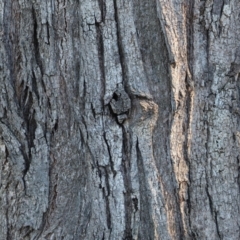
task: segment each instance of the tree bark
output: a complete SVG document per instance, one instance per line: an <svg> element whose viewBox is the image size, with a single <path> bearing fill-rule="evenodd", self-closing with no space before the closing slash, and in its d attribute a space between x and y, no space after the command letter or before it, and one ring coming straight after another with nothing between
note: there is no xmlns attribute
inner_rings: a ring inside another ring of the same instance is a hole
<svg viewBox="0 0 240 240"><path fill-rule="evenodd" d="M240 83L240 2L236 0L103 0L1 0L0 5L0 179L0 240L35 239L57 240L98 239L140 239L200 239L240 239L240 233L240 174L240 150Z"/></svg>

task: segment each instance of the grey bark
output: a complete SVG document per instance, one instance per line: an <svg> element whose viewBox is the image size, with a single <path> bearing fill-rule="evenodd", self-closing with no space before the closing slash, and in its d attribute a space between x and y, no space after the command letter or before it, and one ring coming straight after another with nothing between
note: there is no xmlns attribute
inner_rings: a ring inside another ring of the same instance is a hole
<svg viewBox="0 0 240 240"><path fill-rule="evenodd" d="M240 181L239 173L240 117L239 75L240 71L240 2L236 0L97 0L0 0L0 175L0 240L35 239L57 240L98 239L210 239L240 239L240 201L239 197Z"/></svg>

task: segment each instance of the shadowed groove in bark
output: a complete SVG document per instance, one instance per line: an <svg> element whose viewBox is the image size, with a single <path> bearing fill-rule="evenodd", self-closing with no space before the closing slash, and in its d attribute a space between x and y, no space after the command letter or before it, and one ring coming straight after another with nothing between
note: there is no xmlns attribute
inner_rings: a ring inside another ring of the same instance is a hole
<svg viewBox="0 0 240 240"><path fill-rule="evenodd" d="M39 45L38 28L39 27L38 24L37 16L36 11L34 8L35 7L32 7L32 11L33 25L33 45L35 53L35 56L36 62L40 69L42 75L44 71L43 69L43 66L40 53Z"/></svg>
<svg viewBox="0 0 240 240"><path fill-rule="evenodd" d="M106 212L107 220L107 224L108 228L110 231L111 234L112 224L112 220L110 208L109 199L110 191L108 175L107 168L105 167L100 167L100 169L104 168L104 175L107 188L107 190L104 189L106 188L102 188L103 194L103 195L105 198Z"/></svg>
<svg viewBox="0 0 240 240"><path fill-rule="evenodd" d="M115 177L117 173L116 172L114 169L114 164L112 158L111 149L106 136L106 132L104 132L103 136L105 143L106 144L109 156L110 167L114 177Z"/></svg>
<svg viewBox="0 0 240 240"><path fill-rule="evenodd" d="M100 25L104 22L97 22L96 18L95 20L96 31L97 37L98 54L99 62L99 67L101 76L102 86L102 103L104 106L103 101L103 100L105 93L105 74L104 57L104 43L102 31L102 26Z"/></svg>
<svg viewBox="0 0 240 240"><path fill-rule="evenodd" d="M107 0L98 0L100 11L101 9L101 17L102 17L101 21L104 23L105 23L106 11L106 2L105 1Z"/></svg>
<svg viewBox="0 0 240 240"><path fill-rule="evenodd" d="M214 210L214 206L212 198L209 192L209 187L207 184L206 188L206 192L208 197L209 203L210 208L212 216L215 222L216 226L216 228L219 240L220 239L222 239L219 229L217 217L217 213L215 209Z"/></svg>
<svg viewBox="0 0 240 240"><path fill-rule="evenodd" d="M138 234L139 239L154 239L154 223L149 211L148 207L150 204L148 192L146 185L146 181L148 181L145 176L143 159L139 148L138 139L136 142L137 159L138 171L140 186L140 192L144 194L140 194L140 211L140 215L141 225L139 231L139 236Z"/></svg>
<svg viewBox="0 0 240 240"><path fill-rule="evenodd" d="M192 104L193 96L193 90L191 86L189 84L190 80L188 75L186 72L186 77L185 82L186 86L185 107L186 110L185 115L185 120L183 123L183 129L185 140L184 138L183 151L185 160L187 165L190 170L191 168L191 160L189 156L189 148L191 144L192 139L191 138L191 133L190 135L191 128L190 124L191 124ZM190 201L191 193L190 189L191 183L191 172L189 169L188 176L189 181L186 185L187 190L186 191L187 196L186 203L186 212L185 212L188 219L189 228L189 232L187 234L192 238L193 238L191 230L191 216L190 218L191 212L191 199Z"/></svg>
<svg viewBox="0 0 240 240"><path fill-rule="evenodd" d="M113 0L114 8L114 14L116 26L117 32L117 39L118 53L120 61L122 72L122 82L126 92L129 94L127 87L126 71L125 62L125 58L123 50L123 46L122 42L121 31L119 24L119 22L118 3L117 5L118 0Z"/></svg>
<svg viewBox="0 0 240 240"><path fill-rule="evenodd" d="M124 198L124 203L126 211L125 214L125 224L124 239L132 240L132 227L131 229L132 221L132 211L133 211L132 207L131 192L132 194L131 183L131 179L129 170L130 168L130 151L131 147L130 140L130 135L128 131L129 130L124 127L123 128L123 142L122 153L123 157L122 162L122 171L124 182L125 189Z"/></svg>

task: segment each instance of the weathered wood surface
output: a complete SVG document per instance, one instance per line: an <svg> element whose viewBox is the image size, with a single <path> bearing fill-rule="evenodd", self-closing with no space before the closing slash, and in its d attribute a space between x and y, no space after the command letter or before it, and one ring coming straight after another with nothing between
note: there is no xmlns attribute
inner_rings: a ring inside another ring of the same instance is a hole
<svg viewBox="0 0 240 240"><path fill-rule="evenodd" d="M230 239L235 240L240 238L240 201L239 196L240 98L239 94L240 50L240 2L236 0L131 0L0 0L0 7L0 220L0 240L35 239L67 240L87 239L175 239Z"/></svg>

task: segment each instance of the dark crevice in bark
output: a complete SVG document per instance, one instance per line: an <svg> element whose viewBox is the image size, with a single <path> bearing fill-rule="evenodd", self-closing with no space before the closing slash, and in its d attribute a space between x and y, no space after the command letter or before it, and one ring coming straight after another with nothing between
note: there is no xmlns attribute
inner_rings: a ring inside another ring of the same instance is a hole
<svg viewBox="0 0 240 240"><path fill-rule="evenodd" d="M104 132L103 137L107 147L109 158L110 165L112 173L113 173L113 177L115 177L117 173L114 169L114 163L112 158L111 149L106 136L106 132Z"/></svg>
<svg viewBox="0 0 240 240"><path fill-rule="evenodd" d="M110 191L109 178L108 174L109 174L107 167L108 169L108 166L100 166L98 162L97 163L97 170L101 183L102 181L103 175L105 179L105 185L107 189L104 188L100 182L99 187L101 189L102 189L103 196L105 201L105 207L107 222L107 226L111 234L112 224L112 219L110 205L109 201Z"/></svg>
<svg viewBox="0 0 240 240"><path fill-rule="evenodd" d="M103 195L105 198L106 213L107 223L108 228L110 231L111 234L112 224L112 219L110 205L109 200L110 190L109 179L107 167L104 167L100 166L100 168L99 166L100 172L102 168L104 172L105 182L107 189L106 191L104 187L102 188L103 194Z"/></svg>
<svg viewBox="0 0 240 240"><path fill-rule="evenodd" d="M6 210L5 217L6 215L6 223L7 227L6 231L7 230L6 234L6 238L8 238L5 240L12 240L10 228L9 217L9 208L7 207ZM8 191L6 191L6 203L7 205L8 207L9 206Z"/></svg>
<svg viewBox="0 0 240 240"><path fill-rule="evenodd" d="M220 38L222 31L222 25L220 20L222 16L224 7L224 0L223 0L220 13L219 22L219 35L218 35Z"/></svg>
<svg viewBox="0 0 240 240"><path fill-rule="evenodd" d="M210 132L208 124L208 122L206 119L204 122L204 127L208 129L207 130L206 141L204 145L205 145L206 155L206 161L208 161L209 150L207 149L209 148L208 145L210 137ZM203 112L205 114L207 114L205 108ZM205 106L206 108L206 105Z"/></svg>
<svg viewBox="0 0 240 240"><path fill-rule="evenodd" d="M87 88L85 79L84 78L83 87L83 97L85 100L87 93Z"/></svg>
<svg viewBox="0 0 240 240"><path fill-rule="evenodd" d="M68 24L67 19L69 19L65 16L67 16L66 12L67 14L67 9L66 8L68 7L64 7L63 11L64 9L64 13L65 27L65 33L69 32L68 31Z"/></svg>
<svg viewBox="0 0 240 240"><path fill-rule="evenodd" d="M132 205L131 193L132 191L131 186L130 167L130 148L131 150L130 141L130 136L128 131L123 125L122 129L123 139L122 145L123 143L122 150L122 171L124 183L125 191L124 195L125 215L125 224L124 239L132 239L132 231L131 227L132 223L132 210L133 212Z"/></svg>
<svg viewBox="0 0 240 240"><path fill-rule="evenodd" d="M105 232L103 232L102 240L105 240Z"/></svg>
<svg viewBox="0 0 240 240"><path fill-rule="evenodd" d="M96 34L98 49L98 53L99 65L101 77L102 86L102 90L103 90L101 99L103 104L103 101L105 93L105 74L104 57L104 42L102 32L102 28L101 23L97 22L96 18L95 20Z"/></svg>
<svg viewBox="0 0 240 240"><path fill-rule="evenodd" d="M219 227L218 222L217 214L215 211L215 222L216 226L217 234L220 240L222 240L222 237L221 236Z"/></svg>
<svg viewBox="0 0 240 240"><path fill-rule="evenodd" d="M108 197L105 197L106 209L107 224L108 228L110 231L111 233L111 212L110 208L109 199ZM103 187L103 191L105 195L105 190Z"/></svg>
<svg viewBox="0 0 240 240"><path fill-rule="evenodd" d="M206 68L207 74L207 80L210 86L211 84L211 79L210 74L211 76L210 61L209 63L210 57L210 33L209 29L206 29L205 26L206 22L204 21L202 21L203 35L207 38L205 39L206 41L206 45L205 43L206 49L205 48L206 53L207 69Z"/></svg>
<svg viewBox="0 0 240 240"><path fill-rule="evenodd" d="M88 130L87 126L87 122L83 116L82 117L82 122L84 126L86 131L86 135L87 135L85 140L84 135L82 130L80 127L80 131L83 137L84 141L84 143L87 143L85 141L89 140L88 139L88 133L87 128Z"/></svg>
<svg viewBox="0 0 240 240"><path fill-rule="evenodd" d="M28 171L30 167L32 155L31 152L31 148L35 147L34 146L35 133L37 126L37 124L35 118L35 111L33 108L33 98L32 93L28 87L26 86L25 90L23 92L21 101L20 106L22 110L23 117L25 124L26 135L26 139L28 144L28 153L26 157L25 155L25 164L24 177Z"/></svg>
<svg viewBox="0 0 240 240"><path fill-rule="evenodd" d="M132 200L135 212L139 211L138 210L138 199L139 198L136 197L132 198Z"/></svg>
<svg viewBox="0 0 240 240"><path fill-rule="evenodd" d="M153 100L151 96L146 96L148 95L145 96L137 94L133 94L135 95L131 98L133 99L134 98L135 99L149 101L149 100Z"/></svg>
<svg viewBox="0 0 240 240"><path fill-rule="evenodd" d="M205 188L208 198L209 201L209 205L212 216L214 216L214 211L212 198L210 194L208 188L208 184Z"/></svg>
<svg viewBox="0 0 240 240"><path fill-rule="evenodd" d="M97 172L101 182L102 182L102 174L98 161L96 166L97 168ZM99 188L102 188L102 184L101 185L100 183Z"/></svg>
<svg viewBox="0 0 240 240"><path fill-rule="evenodd" d="M51 200L50 204L51 203L50 207L51 211L55 211L54 210L56 207L56 201L58 193L57 190L58 185L57 184L58 179L58 175L57 173L55 178L56 178L55 184L53 188L52 196Z"/></svg>
<svg viewBox="0 0 240 240"><path fill-rule="evenodd" d="M102 17L101 21L104 23L105 23L106 11L106 5L105 0L98 0L100 11L101 9L101 19Z"/></svg>
<svg viewBox="0 0 240 240"><path fill-rule="evenodd" d="M33 25L33 43L35 54L35 56L36 62L40 69L42 76L43 74L43 66L41 58L40 51L38 35L38 26L36 14L36 11L33 7L32 9Z"/></svg>
<svg viewBox="0 0 240 240"><path fill-rule="evenodd" d="M117 0L113 0L114 6L114 14L116 26L117 32L117 37L118 53L121 66L122 72L122 82L126 92L130 97L131 99L131 94L129 90L128 92L128 86L126 74L125 60L124 51L122 43L121 30L119 24L119 15L118 11Z"/></svg>
<svg viewBox="0 0 240 240"><path fill-rule="evenodd" d="M36 77L34 71L32 71L32 89L35 93L37 97L38 101L39 101L40 98L39 95L37 83Z"/></svg>
<svg viewBox="0 0 240 240"><path fill-rule="evenodd" d="M92 102L91 105L91 109L93 117L96 119L96 113Z"/></svg>
<svg viewBox="0 0 240 240"><path fill-rule="evenodd" d="M31 156L30 152L28 153L26 153L23 146L21 144L20 150L24 160L24 169L22 173L23 174L22 178L23 184L25 195L27 195L27 188L25 179L26 175L29 170L31 162Z"/></svg>
<svg viewBox="0 0 240 240"><path fill-rule="evenodd" d="M208 187L209 189L208 183L206 187L205 186L206 193L208 197L210 210L211 212L211 214L215 223L217 234L220 240L221 238L222 240L218 224L217 213L217 211L215 210L213 202L212 197L209 192L209 191Z"/></svg>
<svg viewBox="0 0 240 240"><path fill-rule="evenodd" d="M74 88L75 98L78 99L79 97L80 84L79 83L80 81L81 67L80 61L76 60L78 61L76 62L74 70L76 75L74 76L76 76L76 80L75 84L76 84Z"/></svg>
<svg viewBox="0 0 240 240"><path fill-rule="evenodd" d="M46 22L47 36L47 44L50 45L50 30L49 27L50 29L48 21Z"/></svg>
<svg viewBox="0 0 240 240"><path fill-rule="evenodd" d="M237 157L238 171L238 175L237 179L239 190L239 194L240 192L240 165L239 156Z"/></svg>
<svg viewBox="0 0 240 240"><path fill-rule="evenodd" d="M41 225L38 230L39 232L36 238L33 239L40 239L40 237L44 230L47 222L48 214L48 209L47 211L43 213ZM34 232L34 229L33 230Z"/></svg>
<svg viewBox="0 0 240 240"><path fill-rule="evenodd" d="M139 231L139 239L154 239L154 223L149 211L148 206L152 206L151 205L149 201L148 191L146 184L147 180L145 174L144 168L144 164L140 148L139 147L138 139L137 138L136 144L137 160L140 189L139 190L141 194L140 195L140 217L141 225Z"/></svg>
<svg viewBox="0 0 240 240"><path fill-rule="evenodd" d="M55 122L54 126L52 130L52 134L53 133L57 132L58 128L58 117Z"/></svg>
<svg viewBox="0 0 240 240"><path fill-rule="evenodd" d="M187 60L189 70L191 73L192 75L193 69L192 70L193 65L193 61L194 55L193 57L193 52L194 36L193 38L194 32L194 27L193 23L194 21L194 8L195 0L188 0L187 10L186 17L187 35L187 54L188 62ZM189 79L189 81L192 81L194 79ZM189 75L188 77L190 77Z"/></svg>
<svg viewBox="0 0 240 240"><path fill-rule="evenodd" d="M213 1L212 14L217 15L219 16L219 20L221 18L223 10L224 2L224 0L215 0Z"/></svg>
<svg viewBox="0 0 240 240"><path fill-rule="evenodd" d="M191 225L191 203L190 196L191 172L191 163L190 158L188 152L189 148L188 144L190 140L189 139L189 131L191 127L190 124L190 120L192 112L191 106L192 104L192 89L190 85L189 84L190 80L188 75L186 71L185 84L186 88L185 103L185 120L183 123L183 132L185 136L184 141L183 148L183 152L184 158L188 167L189 171L188 172L188 177L189 181L186 185L188 196L188 197L186 200L186 206L187 210L186 214L188 218L188 223L190 227L188 234L193 238L192 234Z"/></svg>

